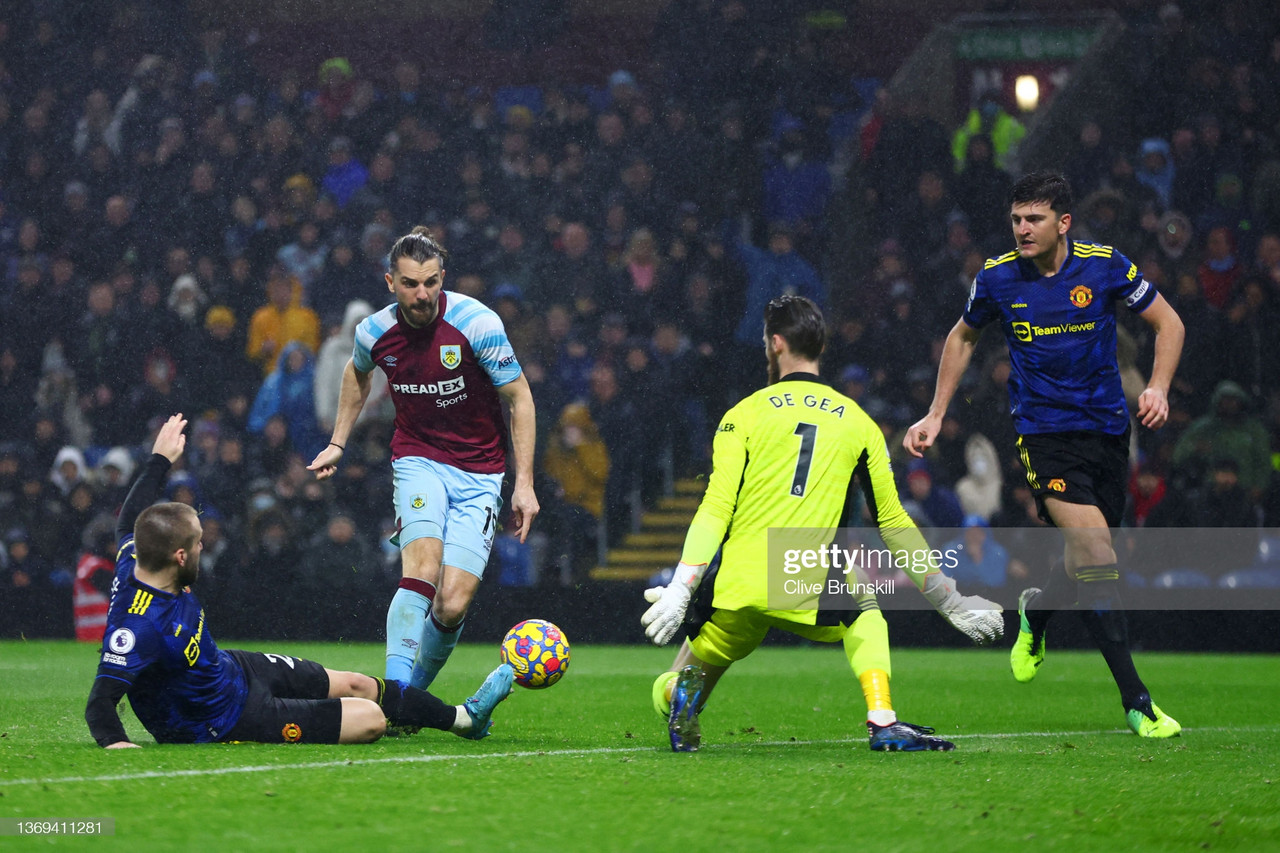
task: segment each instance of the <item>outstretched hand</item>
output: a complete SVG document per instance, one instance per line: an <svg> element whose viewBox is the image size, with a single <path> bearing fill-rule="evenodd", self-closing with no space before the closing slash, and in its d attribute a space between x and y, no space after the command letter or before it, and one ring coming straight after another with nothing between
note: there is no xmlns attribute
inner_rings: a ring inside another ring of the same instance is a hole
<svg viewBox="0 0 1280 853"><path fill-rule="evenodd" d="M343 450L335 444L330 443L315 457L311 464L307 466L307 470L315 472L317 480L324 480L334 475L337 471L337 466L343 455Z"/></svg>
<svg viewBox="0 0 1280 853"><path fill-rule="evenodd" d="M188 422L180 412L168 418L162 426L157 435L152 448L152 452L166 457L171 463L176 463L184 452L186 440L184 430Z"/></svg>

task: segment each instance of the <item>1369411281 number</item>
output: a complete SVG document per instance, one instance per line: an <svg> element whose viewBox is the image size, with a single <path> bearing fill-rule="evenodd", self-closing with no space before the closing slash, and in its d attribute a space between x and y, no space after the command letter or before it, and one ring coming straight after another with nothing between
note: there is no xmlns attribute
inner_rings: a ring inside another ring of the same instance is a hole
<svg viewBox="0 0 1280 853"><path fill-rule="evenodd" d="M0 818L0 836L102 835L115 835L114 818L73 819L69 818Z"/></svg>

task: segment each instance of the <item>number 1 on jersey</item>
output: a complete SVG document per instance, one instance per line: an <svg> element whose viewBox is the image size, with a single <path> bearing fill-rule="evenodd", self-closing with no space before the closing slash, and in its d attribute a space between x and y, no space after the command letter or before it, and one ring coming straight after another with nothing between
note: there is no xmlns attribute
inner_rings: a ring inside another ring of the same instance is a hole
<svg viewBox="0 0 1280 853"><path fill-rule="evenodd" d="M803 497L806 490L808 476L811 465L818 427L814 424L808 423L798 423L793 434L801 436L800 446L790 494L796 497Z"/></svg>

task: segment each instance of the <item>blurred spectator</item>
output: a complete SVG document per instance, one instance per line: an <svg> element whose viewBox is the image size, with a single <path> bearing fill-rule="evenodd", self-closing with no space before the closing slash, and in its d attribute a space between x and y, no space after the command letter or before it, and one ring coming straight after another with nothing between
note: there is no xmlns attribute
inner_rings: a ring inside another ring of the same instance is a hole
<svg viewBox="0 0 1280 853"><path fill-rule="evenodd" d="M1215 308L1224 309L1232 296L1235 285L1244 272L1236 252L1236 242L1233 233L1226 226L1216 226L1206 234L1203 259L1197 270L1197 275L1207 302Z"/></svg>
<svg viewBox="0 0 1280 853"><path fill-rule="evenodd" d="M1161 504L1168 494L1168 485L1164 477L1149 465L1143 465L1133 471L1128 488L1132 524L1137 527L1145 526L1152 512Z"/></svg>
<svg viewBox="0 0 1280 853"><path fill-rule="evenodd" d="M339 208L345 208L360 188L364 186L368 179L368 171L353 155L351 141L345 137L337 137L330 144L328 150L328 168L324 174L321 185L324 191L333 197Z"/></svg>
<svg viewBox="0 0 1280 853"><path fill-rule="evenodd" d="M320 636L339 638L365 633L356 628L369 619L375 604L381 602L390 584L374 551L359 534L356 524L349 516L339 514L333 516L319 526L319 531L302 553L299 563L299 579L297 588L306 618L305 623Z"/></svg>
<svg viewBox="0 0 1280 853"><path fill-rule="evenodd" d="M186 371L186 382L192 398L202 406L211 406L224 399L234 390L250 388L259 381L260 375L245 354L245 339L233 311L224 305L215 305L205 313L202 326L193 332L187 342L189 356Z"/></svg>
<svg viewBox="0 0 1280 853"><path fill-rule="evenodd" d="M1009 167L1018 146L1027 132L1025 127L1002 106L1000 90L989 88L979 93L972 108L961 125L952 136L951 150L956 172L962 172L967 166L967 152L971 139L978 135L988 136L991 141L993 160L998 169L1005 170Z"/></svg>
<svg viewBox="0 0 1280 853"><path fill-rule="evenodd" d="M559 239L554 246L555 254L548 260L536 291L524 295L532 304L541 306L557 303L570 305L577 314L592 315L599 309L601 291L609 278L602 255L593 244L590 230L584 223L571 221L564 224L559 233Z"/></svg>
<svg viewBox="0 0 1280 853"><path fill-rule="evenodd" d="M1203 482L1208 472L1206 466L1213 460L1230 460L1235 464L1238 481L1256 501L1268 485L1270 474L1270 438L1262 420L1249 411L1251 400L1247 392L1236 383L1225 380L1218 384L1212 395L1210 412L1192 422L1175 444L1173 455L1175 470L1189 478L1192 483Z"/></svg>
<svg viewBox="0 0 1280 853"><path fill-rule="evenodd" d="M304 221L298 227L296 240L286 244L276 254L276 259L283 268L285 273L298 281L302 289L302 300L307 303L316 283L322 273L328 253L328 247L321 242L319 230L313 221Z"/></svg>
<svg viewBox="0 0 1280 853"><path fill-rule="evenodd" d="M58 490L61 495L65 498L77 484L85 481L89 475L89 470L85 461L84 455L80 449L72 446L64 446L58 453L49 472L49 480Z"/></svg>
<svg viewBox="0 0 1280 853"><path fill-rule="evenodd" d="M278 358L288 344L295 342L301 343L311 352L317 352L320 342L319 319L315 312L301 304L300 285L281 268L273 268L266 284L267 303L256 310L250 321L246 351L248 358L261 367L265 377L277 366Z"/></svg>
<svg viewBox="0 0 1280 853"><path fill-rule="evenodd" d="M548 440L543 459L543 469L557 488L559 500L554 513L552 541L563 544L571 576L581 579L595 557L598 521L604 516L606 486L610 470L609 452L586 405L572 402L562 410L556 427Z"/></svg>
<svg viewBox="0 0 1280 853"><path fill-rule="evenodd" d="M341 328L337 333L329 337L321 347L314 369L314 401L317 424L322 434L331 434L337 412L342 373L351 357L354 347L356 326L374 312L370 304L362 300L353 300L347 304ZM357 425L375 417L388 417L389 391L385 375L380 370L370 373L370 392L357 420Z"/></svg>
<svg viewBox="0 0 1280 853"><path fill-rule="evenodd" d="M1008 228L1008 199L1013 183L1012 177L996 165L991 139L981 133L970 138L966 151L964 167L953 180L952 194L968 218L974 238L981 244L990 245L1006 237Z"/></svg>
<svg viewBox="0 0 1280 853"><path fill-rule="evenodd" d="M763 172L763 214L767 221L785 223L804 240L821 232L825 211L832 187L830 173L825 163L812 152L813 145L807 138L804 126L797 118L787 118L782 122L775 160ZM815 251L807 254L814 261L819 257Z"/></svg>
<svg viewBox="0 0 1280 853"><path fill-rule="evenodd" d="M783 223L773 223L768 227L768 249L761 249L737 239L733 244L734 253L747 277L748 286L745 310L737 326L735 338L738 343L754 351L758 349L761 342L764 309L770 300L784 294L806 296L821 306L826 305L825 288L816 269L794 250L794 237L791 229Z"/></svg>
<svg viewBox="0 0 1280 853"><path fill-rule="evenodd" d="M1268 399L1272 390L1280 386L1280 352L1275 345L1275 336L1280 327L1280 305L1276 304L1280 293L1259 276L1248 276L1237 282L1235 295L1225 311L1216 365L1218 375L1238 382L1252 397L1262 400Z"/></svg>
<svg viewBox="0 0 1280 853"><path fill-rule="evenodd" d="M19 413L29 411L34 403L36 387L36 377L31 370L23 368L11 345L0 346L0 411L11 413ZM25 437L24 418L11 415L0 419L0 442L9 442Z"/></svg>
<svg viewBox="0 0 1280 853"><path fill-rule="evenodd" d="M1155 193L1161 210L1168 209L1172 202L1173 185L1176 171L1170 155L1170 144L1162 138L1149 138L1142 141L1139 153L1139 161L1135 175L1137 181Z"/></svg>
<svg viewBox="0 0 1280 853"><path fill-rule="evenodd" d="M596 364L591 373L588 406L592 420L596 425L609 453L610 469L605 491L605 514L607 542L615 546L631 527L631 492L637 485L637 467L640 462L636 453L640 424L637 420L635 402L622 393L615 368L606 364Z"/></svg>
<svg viewBox="0 0 1280 853"><path fill-rule="evenodd" d="M14 526L4 534L3 543L7 556L7 565L0 565L0 609L6 629L14 635L32 638L70 636L72 625L70 596L54 585L52 567L35 546L26 529Z"/></svg>
<svg viewBox="0 0 1280 853"><path fill-rule="evenodd" d="M77 560L72 590L72 600L76 640L83 642L101 643L104 633L115 571L114 559L116 555L115 520L112 514L101 514L84 531L82 542L83 548Z"/></svg>
<svg viewBox="0 0 1280 853"><path fill-rule="evenodd" d="M1070 183L1077 198L1084 198L1100 188L1110 165L1113 154L1111 147L1104 138L1104 133L1100 123L1093 117L1082 122L1076 147L1064 166L1064 173Z"/></svg>
<svg viewBox="0 0 1280 853"><path fill-rule="evenodd" d="M980 515L970 514L963 517L961 536L943 546L942 553L954 558L954 565L947 570L957 582L967 586L975 584L989 588L999 588L1004 586L1009 575L1010 563L1008 551L990 534L988 522Z"/></svg>
<svg viewBox="0 0 1280 853"><path fill-rule="evenodd" d="M962 527L964 513L954 492L935 481L928 463L923 460L913 460L907 467L906 481L907 491L904 507L920 527L955 528Z"/></svg>
<svg viewBox="0 0 1280 853"><path fill-rule="evenodd" d="M94 480L104 509L113 514L118 510L128 492L135 466L135 461L128 449L122 446L111 447L98 463L94 473Z"/></svg>
<svg viewBox="0 0 1280 853"><path fill-rule="evenodd" d="M284 473L295 456L294 446L290 438L288 421L283 413L277 413L267 418L259 433L251 434L248 440L245 454L246 462L246 471L269 478L274 478Z"/></svg>
<svg viewBox="0 0 1280 853"><path fill-rule="evenodd" d="M262 382L249 414L248 429L251 434L260 434L266 429L268 421L279 414L285 418L293 448L308 459L315 456L326 444L316 421L315 390L315 367L313 357L306 345L299 342L288 343L277 360L275 370Z"/></svg>
<svg viewBox="0 0 1280 853"><path fill-rule="evenodd" d="M680 297L674 290L673 272L659 253L656 239L650 230L642 227L632 232L621 260L621 267L607 301L608 309L622 313L632 332L646 336L651 333L659 313L680 312Z"/></svg>

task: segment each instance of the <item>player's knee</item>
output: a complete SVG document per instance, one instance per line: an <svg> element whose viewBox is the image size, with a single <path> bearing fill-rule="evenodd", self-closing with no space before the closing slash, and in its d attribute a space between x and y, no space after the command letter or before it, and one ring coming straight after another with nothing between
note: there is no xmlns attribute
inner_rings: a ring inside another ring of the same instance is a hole
<svg viewBox="0 0 1280 853"><path fill-rule="evenodd" d="M432 606L432 612L436 620L445 626L452 627L461 623L467 612L470 602L469 598L453 594L445 594L439 591Z"/></svg>
<svg viewBox="0 0 1280 853"><path fill-rule="evenodd" d="M378 740L386 732L386 719L381 708L372 700L357 698L348 698L343 701L342 710L341 743L368 743Z"/></svg>

